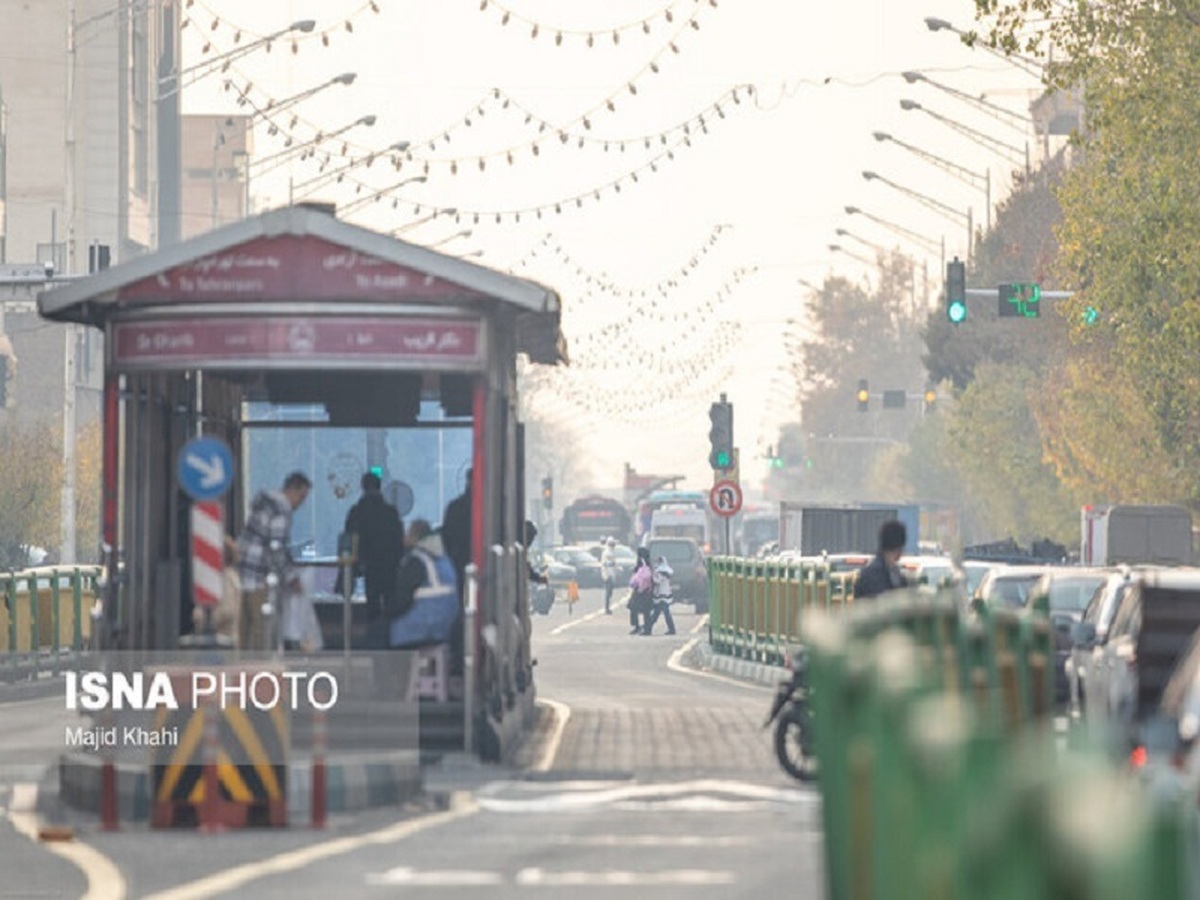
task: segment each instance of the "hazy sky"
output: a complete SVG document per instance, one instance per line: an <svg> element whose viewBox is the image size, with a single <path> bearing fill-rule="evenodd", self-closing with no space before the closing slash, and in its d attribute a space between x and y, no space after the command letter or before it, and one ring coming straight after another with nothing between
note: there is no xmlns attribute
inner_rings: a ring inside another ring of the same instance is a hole
<svg viewBox="0 0 1200 900"><path fill-rule="evenodd" d="M314 178L328 153L327 172L356 161L341 184L325 184L311 196L347 204L411 177L425 176L344 217L387 232L425 217L434 209L457 209L461 220L443 216L405 231L404 238L457 254L552 285L563 297L565 329L577 363L538 392L536 403L578 423L587 435L596 487L617 487L625 460L641 471L682 471L707 486L707 406L723 390L734 403L744 482L757 482L766 471L760 457L784 420L794 419L789 382L780 373L786 342L801 335L806 281L818 284L831 272L862 279L870 270L849 254L874 256L864 241L911 251L940 286L940 259L862 215L847 216L846 204L946 243L946 255L965 254L967 228L951 214L934 213L900 190L861 178L864 169L984 221L985 195L900 146L872 139L876 130L980 174L991 172L993 205L1007 193L1013 161L933 117L932 112L1039 157L1034 138L929 83L908 84L898 73L915 69L936 83L1024 114L1038 89L1036 78L923 23L931 15L970 29L973 4L967 0L858 0L826 4L749 0L612 0L566 3L545 0L298 0L196 0L186 10L184 66L238 46L296 21L315 19L314 33L250 53L185 90L185 113L250 112L220 86L227 77L259 107L285 100L342 72L357 72L353 86L333 85L274 119L298 146L373 113L377 122L316 143L316 157L254 166L251 189L260 207L287 203L289 186ZM398 171L382 159L367 168L366 155L406 140L412 155ZM260 158L282 151L284 138L259 118L254 145ZM929 111L900 109L905 97Z"/></svg>

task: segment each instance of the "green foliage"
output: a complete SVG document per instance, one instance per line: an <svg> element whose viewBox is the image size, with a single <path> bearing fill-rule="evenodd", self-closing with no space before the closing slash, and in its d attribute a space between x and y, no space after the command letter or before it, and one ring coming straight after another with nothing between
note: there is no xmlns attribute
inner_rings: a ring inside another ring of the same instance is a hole
<svg viewBox="0 0 1200 900"><path fill-rule="evenodd" d="M6 422L0 425L0 510L0 567L19 568L27 565L26 546L58 547L61 507L62 469L61 442L55 429Z"/></svg>
<svg viewBox="0 0 1200 900"><path fill-rule="evenodd" d="M977 240L967 279L970 288L990 288L1015 280L1053 284L1050 271L1058 248L1053 229L1062 216L1054 191L1062 179L1064 165L1060 156L1030 175L1018 175L1012 194L998 206L993 228ZM964 324L952 325L940 311L930 314L923 333L927 351L925 362L932 382L948 381L960 391L972 381L976 366L984 362L1040 367L1054 345L1061 344L1065 328L1056 316L1044 311L1037 323L998 318L996 299L968 298L970 314Z"/></svg>
<svg viewBox="0 0 1200 900"><path fill-rule="evenodd" d="M956 451L952 461L962 480L968 500L976 515L984 514L995 535L1011 535L1021 542L1045 536L1064 542L1076 539L1078 527L1078 513L1073 499L1063 490L1054 468L1045 462L1031 402L1040 389L1038 376L1029 370L989 363L978 366L977 376L961 397L947 431L950 442Z"/></svg>
<svg viewBox="0 0 1200 900"><path fill-rule="evenodd" d="M1193 1L1152 3L1117 0L1102 4L1053 5L1054 15L1038 36L1057 47L1050 78L1057 86L1082 89L1087 101L1086 130L1062 189L1061 254L1055 270L1061 281L1080 288L1060 309L1077 345L1056 378L1072 393L1057 417L1042 407L1049 452L1062 475L1081 489L1144 500L1171 495L1184 501L1200 499L1200 371L1194 363L1200 353L1200 206L1195 201L1195 185L1200 179L1200 92L1200 12ZM1004 4L977 2L988 26L987 40L1009 47L1026 24L1053 6L1046 0ZM1119 450L1128 441L1148 462L1121 472ZM1089 402L1087 386L1113 394L1107 404ZM1095 325L1083 326L1083 311L1091 305L1099 311ZM1084 447L1084 434L1101 444Z"/></svg>

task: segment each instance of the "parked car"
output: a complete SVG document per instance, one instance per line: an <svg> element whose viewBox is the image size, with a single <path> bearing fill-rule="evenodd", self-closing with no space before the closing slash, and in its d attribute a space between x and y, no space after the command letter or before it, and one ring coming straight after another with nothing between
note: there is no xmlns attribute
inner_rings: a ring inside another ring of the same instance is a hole
<svg viewBox="0 0 1200 900"><path fill-rule="evenodd" d="M1055 675L1054 694L1056 706L1064 709L1069 705L1070 689L1065 667L1073 646L1073 626L1081 620L1093 597L1100 592L1109 579L1109 574L1100 569L1056 568L1043 575L1030 589L1027 600L1028 607L1039 597L1046 597L1049 615L1054 628L1055 652Z"/></svg>
<svg viewBox="0 0 1200 900"><path fill-rule="evenodd" d="M558 560L548 553L541 553L536 558L531 554L529 561L535 570L545 573L550 583L556 585L565 585L568 581L577 581L577 573L575 567L571 565Z"/></svg>
<svg viewBox="0 0 1200 900"><path fill-rule="evenodd" d="M963 560L960 566L964 576L965 588L967 597L974 597L982 580L988 572L997 567L997 563L978 560Z"/></svg>
<svg viewBox="0 0 1200 900"><path fill-rule="evenodd" d="M614 555L616 563L616 584L621 585L627 583L635 568L637 558L636 553L632 548L619 543L614 546ZM600 561L604 548L604 544L598 543L586 547L587 551L596 559Z"/></svg>
<svg viewBox="0 0 1200 900"><path fill-rule="evenodd" d="M1194 804L1200 793L1200 697L1200 631L1197 631L1179 659L1162 691L1162 698L1157 708L1147 716L1139 735L1141 776L1146 780L1159 785L1171 785L1187 794Z"/></svg>
<svg viewBox="0 0 1200 900"><path fill-rule="evenodd" d="M1025 607L1030 590L1040 577L1048 571L1049 567L1043 566L1013 565L1000 565L993 568L985 574L972 598L974 606L984 606L994 609L1020 609Z"/></svg>
<svg viewBox="0 0 1200 900"><path fill-rule="evenodd" d="M673 594L676 602L691 602L697 613L708 612L708 590L707 569L701 548L694 539L681 537L650 538L646 545L652 565L657 565L660 556L665 557L674 572L671 578Z"/></svg>
<svg viewBox="0 0 1200 900"><path fill-rule="evenodd" d="M550 549L550 555L559 562L574 566L576 573L576 581L580 587L602 587L601 567L598 560L581 546L567 545Z"/></svg>
<svg viewBox="0 0 1200 900"><path fill-rule="evenodd" d="M1078 622L1071 626L1071 648L1064 665L1064 673L1067 681L1069 712L1072 717L1082 716L1089 674L1106 640L1112 621L1120 602L1133 583L1134 570L1123 566L1119 571L1107 570L1104 585L1092 597ZM1081 629L1084 624L1088 629Z"/></svg>
<svg viewBox="0 0 1200 900"><path fill-rule="evenodd" d="M960 582L962 576L949 556L916 555L912 556L905 555L899 559L899 567L910 586L927 585L933 587L950 586Z"/></svg>
<svg viewBox="0 0 1200 900"><path fill-rule="evenodd" d="M1155 710L1161 702L1163 689L1200 624L1200 568L1164 568L1138 574L1120 602L1097 658L1088 673L1084 704L1085 716L1092 725L1106 725L1112 733L1136 743L1142 720ZM1082 621L1077 631L1078 642L1085 643L1094 639L1094 628Z"/></svg>

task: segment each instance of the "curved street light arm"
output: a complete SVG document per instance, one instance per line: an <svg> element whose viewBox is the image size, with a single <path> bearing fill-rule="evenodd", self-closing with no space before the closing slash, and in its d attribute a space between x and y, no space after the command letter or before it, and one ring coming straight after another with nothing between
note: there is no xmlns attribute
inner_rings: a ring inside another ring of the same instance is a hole
<svg viewBox="0 0 1200 900"><path fill-rule="evenodd" d="M922 73L913 71L902 72L902 77L909 83L923 82L976 107L1024 134L1033 127L1034 123L1031 117L1000 106L929 78Z"/></svg>
<svg viewBox="0 0 1200 900"><path fill-rule="evenodd" d="M356 211L367 206L371 203L379 200L384 195L395 191L408 184L415 183L423 183L427 181L427 176L422 175L411 177L400 181L360 198L354 200L339 210L339 215L345 215Z"/></svg>
<svg viewBox="0 0 1200 900"><path fill-rule="evenodd" d="M228 52L159 78L158 86L159 90L156 99L163 100L177 93L188 86L218 70L224 71L234 61L294 31L309 33L315 28L315 20L308 19L297 21L286 27Z"/></svg>

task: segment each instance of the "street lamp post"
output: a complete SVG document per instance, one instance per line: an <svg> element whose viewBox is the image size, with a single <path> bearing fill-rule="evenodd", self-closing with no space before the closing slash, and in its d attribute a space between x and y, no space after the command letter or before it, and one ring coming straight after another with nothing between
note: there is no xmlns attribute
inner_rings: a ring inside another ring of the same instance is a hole
<svg viewBox="0 0 1200 900"><path fill-rule="evenodd" d="M180 96L182 89L237 59L293 31L311 32L315 26L314 20L301 20L262 38L191 67L179 69L181 55L178 4L162 2L159 6L161 44L157 64L156 120L158 187L158 243L160 247L177 242L181 235L182 182Z"/></svg>
<svg viewBox="0 0 1200 900"><path fill-rule="evenodd" d="M849 215L860 215L906 237L931 252L937 252L939 248L938 243L919 233L900 225L866 212L856 206L845 206L844 211ZM944 254L944 246L940 247Z"/></svg>
<svg viewBox="0 0 1200 900"><path fill-rule="evenodd" d="M457 214L457 208L452 207L443 209L435 209L432 213L401 226L395 229L391 232L392 236L398 236L403 233L427 223L441 216L453 216Z"/></svg>
<svg viewBox="0 0 1200 900"><path fill-rule="evenodd" d="M910 85L919 82L927 84L967 103L1024 134L1034 125L1033 118L1000 106L929 78L921 72L906 71L900 74Z"/></svg>
<svg viewBox="0 0 1200 900"><path fill-rule="evenodd" d="M986 226L990 231L991 213L990 190L990 169L985 169L984 173L979 173L925 150L900 140L885 132L876 131L872 133L876 140L882 142L889 141L907 150L922 159L940 168L954 176L967 185L984 191L986 205Z"/></svg>
<svg viewBox="0 0 1200 900"><path fill-rule="evenodd" d="M1040 79L1042 75L1042 68L1040 63L1036 60L1016 54L1009 55L990 47L983 43L975 42L971 46L978 47L988 53L1011 64L1021 70ZM935 32L944 30L949 31L961 37L966 37L966 33L957 28L947 20L935 17L925 17L924 22L929 30Z"/></svg>
<svg viewBox="0 0 1200 900"><path fill-rule="evenodd" d="M899 103L902 110L908 111L919 110L987 149L1017 164L1023 162L1027 173L1031 170L1028 141L1023 150L1008 143L929 109L917 102L909 99L901 99Z"/></svg>
<svg viewBox="0 0 1200 900"><path fill-rule="evenodd" d="M840 237L852 239L877 254L886 255L886 250L882 246L869 241L854 234L843 228L837 228L834 233Z"/></svg>
<svg viewBox="0 0 1200 900"><path fill-rule="evenodd" d="M971 247L973 240L973 219L970 207L965 213L950 206L934 198L898 184L871 171L862 171L862 177L868 181L877 180L914 199L931 210L937 212L952 221L958 221L965 220L967 232L967 245L965 253L969 263L971 252Z"/></svg>
<svg viewBox="0 0 1200 900"><path fill-rule="evenodd" d="M427 176L421 175L407 178L355 200L348 204L339 211L339 215L345 215L358 210L368 205L372 202L377 202L384 194L393 192L410 183L423 183L427 182Z"/></svg>
<svg viewBox="0 0 1200 900"><path fill-rule="evenodd" d="M291 190L302 198L318 188L335 181L339 183L344 179L346 173L354 168L363 167L369 168L379 156L389 153L400 153L406 151L411 143L407 141L397 141L380 151L370 152L364 156L337 167L327 172L321 172L317 175L293 185Z"/></svg>
<svg viewBox="0 0 1200 900"><path fill-rule="evenodd" d="M422 245L429 249L439 247L444 245L455 239L470 237L473 233L471 229L464 229L443 237L431 243Z"/></svg>
<svg viewBox="0 0 1200 900"><path fill-rule="evenodd" d="M315 153L315 148L325 141L335 138L359 126L373 126L378 118L373 114L368 114L328 133L319 133L311 139L302 143L289 146L273 154L253 160L252 165L258 177L281 166L299 153L302 159ZM289 203L292 196L289 192Z"/></svg>
<svg viewBox="0 0 1200 900"><path fill-rule="evenodd" d="M875 266L877 261L871 260L844 247L838 244L829 244L828 249L833 252L841 252L867 266Z"/></svg>

